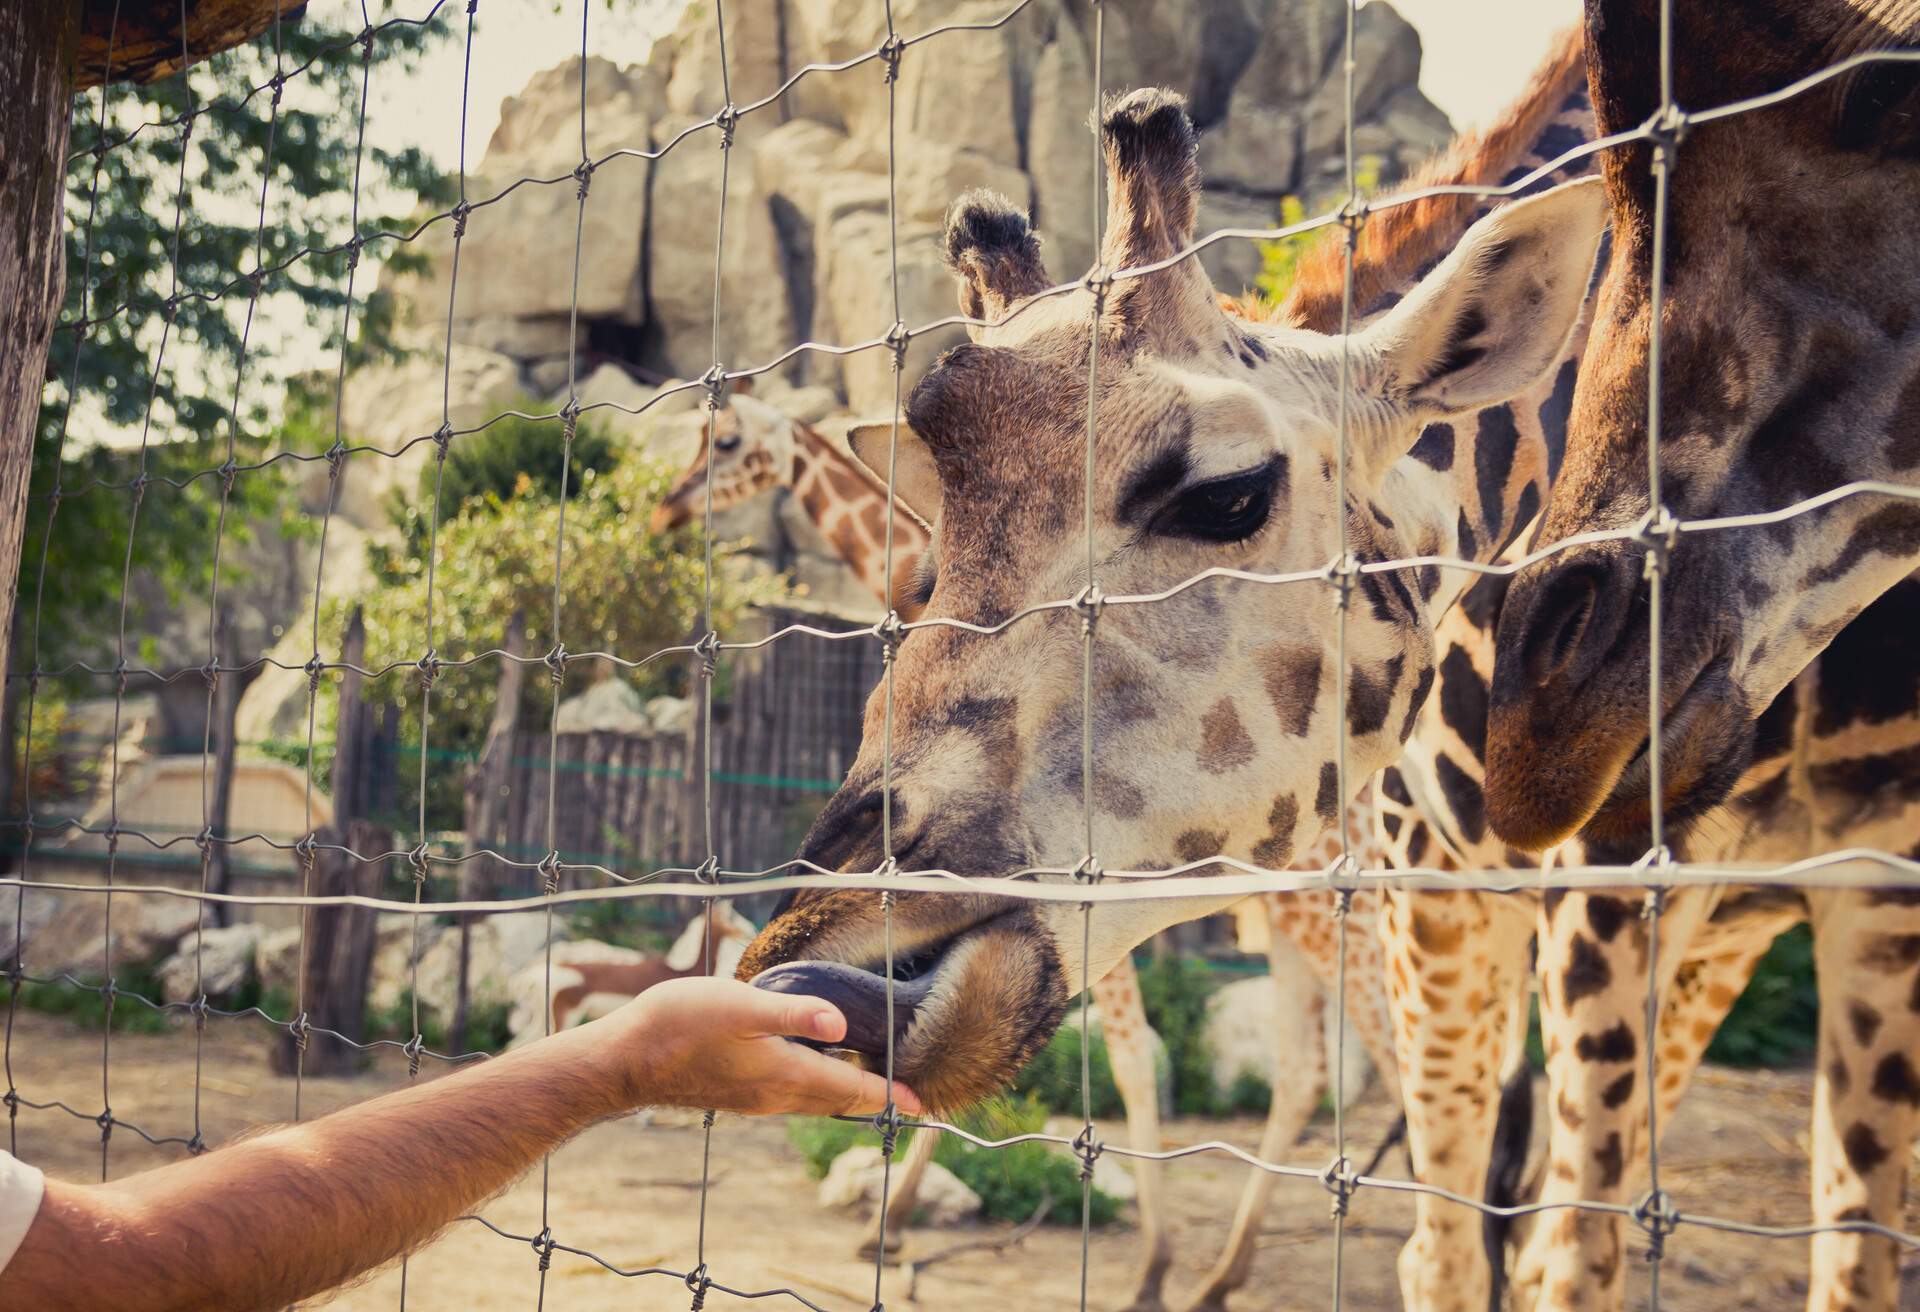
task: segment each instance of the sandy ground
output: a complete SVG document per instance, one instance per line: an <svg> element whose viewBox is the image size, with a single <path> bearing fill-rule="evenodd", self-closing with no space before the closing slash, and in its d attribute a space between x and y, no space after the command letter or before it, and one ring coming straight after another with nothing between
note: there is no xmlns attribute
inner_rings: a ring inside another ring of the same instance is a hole
<svg viewBox="0 0 1920 1312"><path fill-rule="evenodd" d="M715 1129L706 1257L714 1280L745 1291L790 1288L829 1312L867 1312L873 1301L873 1267L852 1257L862 1226L854 1216L824 1211L781 1122L724 1118ZM605 1125L564 1146L552 1159L548 1211L555 1238L627 1269L659 1265L682 1271L695 1263L702 1136L696 1118L671 1113ZM1805 1221L1807 1074L1707 1070L1670 1130L1662 1161L1667 1185L1683 1210L1779 1225ZM464 1221L409 1264L406 1306L411 1309L687 1309L688 1289L670 1275L619 1276L587 1259L557 1253L541 1294L537 1257L531 1248ZM1005 1252L969 1252L917 1274L895 1265L884 1276L882 1298L887 1308L993 1312L1078 1306L1081 1240L1077 1229L1047 1227ZM1765 1312L1798 1306L1804 1292L1805 1244L1683 1229L1669 1241L1662 1306L1680 1312ZM1331 1307L1332 1255L1326 1196L1316 1183L1282 1180L1264 1224L1251 1282L1235 1305L1249 1309L1321 1309ZM267 1069L265 1039L255 1022L216 1022L208 1031L200 1088L203 1133L214 1144L254 1124L292 1116L293 1084ZM114 1035L109 1088L115 1114L157 1135L190 1135L194 1118L193 1033L187 1028L168 1035ZM1166 1170L1178 1259L1168 1287L1175 1303L1198 1282L1225 1235L1246 1169L1217 1154L1201 1154ZM25 1098L56 1099L92 1114L101 1106L100 1035L22 1011L11 1044L12 1075ZM1344 1259L1344 1308L1397 1309L1393 1263L1413 1215L1406 1195L1363 1191L1353 1204ZM98 1179L101 1146L95 1125L60 1112L25 1109L17 1122L19 1154L63 1178ZM1130 1212L1092 1237L1089 1307L1114 1310L1127 1304L1138 1251ZM364 1077L306 1081L302 1111L311 1116L404 1082L405 1059L389 1053ZM484 1208L488 1221L516 1235L540 1231L541 1199L538 1172ZM111 1139L108 1169L116 1176L177 1158L179 1147L152 1147L123 1127ZM401 1275L396 1268L336 1297L328 1306L346 1312L400 1307ZM1252 1148L1260 1126L1243 1121L1172 1121L1169 1147L1222 1138ZM1370 1096L1348 1116L1356 1156L1364 1157L1392 1120L1391 1109ZM997 1233L994 1226L913 1232L908 1258ZM1289 1159L1318 1168L1331 1156L1332 1126L1323 1118ZM1920 1309L1920 1259L1908 1257L1902 1307ZM1645 1307L1645 1276L1636 1270L1630 1307ZM709 1309L750 1306L715 1290ZM1920 1230L1920 1198L1904 1220L1907 1231ZM1382 1173L1404 1174L1405 1158L1394 1153ZM751 1307L801 1307L776 1296Z"/></svg>

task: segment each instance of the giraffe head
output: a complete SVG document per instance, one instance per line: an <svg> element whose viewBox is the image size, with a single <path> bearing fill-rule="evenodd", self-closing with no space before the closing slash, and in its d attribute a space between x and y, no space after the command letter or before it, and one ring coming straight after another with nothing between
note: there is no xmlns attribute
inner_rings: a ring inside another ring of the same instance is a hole
<svg viewBox="0 0 1920 1312"><path fill-rule="evenodd" d="M1087 585L1083 499L1091 336L1100 337L1092 538L1103 595L1152 593L1216 568L1268 573L1323 568L1346 541L1363 561L1452 547L1460 509L1405 472L1403 459L1426 421L1495 404L1529 386L1558 360L1578 318L1604 216L1597 186L1574 184L1492 214L1402 302L1352 337L1344 369L1341 338L1227 318L1196 259L1092 290L1034 299L1051 282L1027 217L996 197L967 195L951 211L945 248L967 313L997 323L943 356L913 391L894 457L898 492L934 529L921 569L927 617L995 628L925 627L908 633L895 659L890 802L893 854L903 868L991 876L1035 866L1071 870L1082 856L1082 611L1065 604ZM1222 853L1278 868L1304 849L1345 803L1334 781L1338 732L1348 732L1353 786L1396 756L1431 680L1430 613L1444 603L1439 572L1363 574L1354 586L1348 627L1349 711L1337 717L1334 591L1323 581L1262 585L1211 578L1147 604L1108 603L1098 615L1092 674L1094 848L1107 869L1160 869ZM1052 1034L1069 995L1155 931L1231 900L1131 902L1097 911L1085 952L1078 906L961 893L902 895L895 905L897 1071L933 1107L959 1106L998 1088ZM1198 187L1193 130L1178 96L1143 90L1112 103L1103 124L1110 202L1102 266L1116 270L1165 262L1193 238ZM741 975L820 992L876 1018L883 948L880 902L870 891L806 890L776 916L743 960ZM862 751L802 846L803 858L835 871L873 870L882 863L884 689L870 700ZM1350 419L1349 505L1333 498L1342 397ZM884 469L885 430L855 444Z"/></svg>
<svg viewBox="0 0 1920 1312"><path fill-rule="evenodd" d="M1856 478L1914 483L1920 457L1920 227L1895 217L1920 213L1920 69L1909 63L1868 66L1772 108L1694 126L1678 147L1671 175L1661 330L1663 502L1677 519L1696 520L1779 510ZM1862 607L1913 568L1920 545L1920 504L1860 495L1778 523L1679 535L1665 564L1661 682L1664 815L1680 824L1722 801L1751 756L1758 714ZM1501 610L1488 737L1488 819L1509 842L1539 849L1577 832L1611 845L1644 847L1649 833L1648 697L1649 599L1642 542L1615 541L1563 550L1518 575ZM1630 529L1649 512L1647 391L1654 189L1648 145L1607 153L1603 170L1614 238L1576 388L1565 456L1536 540L1544 545L1585 531ZM1674 6L1675 100L1696 111L1773 90L1862 49L1913 42L1920 33L1920 4L1682 0ZM1646 122L1659 107L1657 0L1589 0L1589 63L1599 130L1608 134Z"/></svg>
<svg viewBox="0 0 1920 1312"><path fill-rule="evenodd" d="M737 381L728 402L702 431L701 444L694 457L653 512L649 528L656 535L704 518L709 477L712 485L712 508L717 512L736 507L792 479L795 444L794 422L774 407L750 396L744 379Z"/></svg>

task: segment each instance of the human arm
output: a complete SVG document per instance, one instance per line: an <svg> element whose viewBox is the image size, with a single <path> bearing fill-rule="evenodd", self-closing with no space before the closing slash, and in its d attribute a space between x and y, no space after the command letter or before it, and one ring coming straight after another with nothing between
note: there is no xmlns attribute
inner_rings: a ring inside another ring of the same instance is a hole
<svg viewBox="0 0 1920 1312"><path fill-rule="evenodd" d="M664 983L608 1016L519 1050L301 1125L282 1127L208 1154L99 1186L48 1181L41 1206L15 1257L0 1273L0 1306L56 1311L110 1307L126 1312L278 1308L334 1286L422 1245L450 1221L503 1188L559 1143L597 1121L646 1105L663 1103L746 1112L868 1113L885 1106L885 1080L777 1036L796 1035L831 1041L844 1035L845 1018L821 1000L768 993L733 981L702 979ZM906 1110L918 1109L909 1091L896 1087L895 1100Z"/></svg>

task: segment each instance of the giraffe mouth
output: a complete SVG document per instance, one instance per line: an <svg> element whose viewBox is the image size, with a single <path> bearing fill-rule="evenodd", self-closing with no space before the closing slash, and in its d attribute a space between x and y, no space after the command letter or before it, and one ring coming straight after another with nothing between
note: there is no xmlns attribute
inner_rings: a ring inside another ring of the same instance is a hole
<svg viewBox="0 0 1920 1312"><path fill-rule="evenodd" d="M830 961L796 961L774 967L753 978L752 986L778 993L816 997L832 1003L847 1019L847 1031L843 1039L835 1043L798 1039L804 1045L822 1050L841 1049L884 1061L889 1051L900 1048L935 983L929 969L897 962L890 991L888 977L856 966ZM937 963L937 953L927 964Z"/></svg>
<svg viewBox="0 0 1920 1312"><path fill-rule="evenodd" d="M1681 825L1722 802L1751 757L1753 731L1743 695L1731 677L1731 659L1721 654L1708 660L1663 716L1660 737L1662 817L1667 825ZM1651 735L1644 736L1586 829L1588 836L1607 842L1639 842L1649 834L1654 790Z"/></svg>

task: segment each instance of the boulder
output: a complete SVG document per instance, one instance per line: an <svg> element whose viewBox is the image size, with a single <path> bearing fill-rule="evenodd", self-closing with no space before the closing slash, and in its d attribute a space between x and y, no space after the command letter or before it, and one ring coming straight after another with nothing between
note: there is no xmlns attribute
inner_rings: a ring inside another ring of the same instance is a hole
<svg viewBox="0 0 1920 1312"><path fill-rule="evenodd" d="M894 321L894 302L889 283L889 228L884 214L862 209L845 213L826 230L817 277L816 323L829 322L832 341L849 343L883 337ZM900 315L910 327L953 314L958 306L953 281L940 259L938 230L900 233ZM838 357L841 391L855 414L887 414L895 407L895 376L891 357L886 350L877 348ZM916 336L909 344L899 385L902 398L907 394L942 350L966 340L964 330L953 326Z"/></svg>
<svg viewBox="0 0 1920 1312"><path fill-rule="evenodd" d="M1092 267L1095 254L1092 241L1093 145L1088 125L1090 68L1086 46L1075 29L1063 23L1055 39L1043 49L1034 68L1027 121L1028 166L1032 181L1034 204L1032 218L1042 237L1044 253L1053 282L1079 277Z"/></svg>
<svg viewBox="0 0 1920 1312"><path fill-rule="evenodd" d="M1295 190L1301 124L1293 111L1242 101L1236 96L1233 113L1201 135L1199 159L1203 178L1208 189L1227 188L1255 195L1277 197Z"/></svg>
<svg viewBox="0 0 1920 1312"><path fill-rule="evenodd" d="M1356 122L1373 117L1388 101L1405 88L1417 86L1422 53L1418 32L1388 4L1380 0L1359 10L1355 18L1355 75L1352 105ZM1301 150L1307 158L1320 161L1324 173L1330 161L1338 172L1348 103L1344 76L1337 67L1324 78L1305 109Z"/></svg>
<svg viewBox="0 0 1920 1312"><path fill-rule="evenodd" d="M869 1216L879 1207L884 1167L879 1145L860 1145L848 1149L833 1160L827 1174L818 1187L817 1198L821 1206L838 1209L858 1209ZM947 1168L934 1161L927 1164L918 1192L916 1214L924 1225L945 1226L960 1224L976 1217L982 1205L980 1197Z"/></svg>
<svg viewBox="0 0 1920 1312"><path fill-rule="evenodd" d="M604 679L578 694L563 700L555 711L555 731L562 734L597 732L644 734L652 732L652 723L647 714L645 701L637 690L623 678L615 676Z"/></svg>
<svg viewBox="0 0 1920 1312"><path fill-rule="evenodd" d="M1018 97L1012 93L1013 33L1005 27L954 34L910 49L903 55L895 109L895 126L904 156L907 138L944 140L988 159L1006 169L1019 170L1022 158L1014 111ZM921 13L942 23L988 23L1004 17L1009 7L1001 0L960 0L937 11L931 6L919 6Z"/></svg>
<svg viewBox="0 0 1920 1312"><path fill-rule="evenodd" d="M547 940L546 917L540 912L491 916L475 920L470 933L468 977L470 1007L511 1003L511 981L522 969L543 953ZM451 927L434 938L421 952L418 975L420 1003L443 1021L451 1021L458 991L460 933Z"/></svg>
<svg viewBox="0 0 1920 1312"><path fill-rule="evenodd" d="M1258 38L1233 87L1227 113L1229 121L1247 106L1275 109L1297 108L1332 74L1338 83L1339 54L1344 40L1347 9L1346 0L1262 0L1257 6ZM1360 30L1356 19L1356 43Z"/></svg>
<svg viewBox="0 0 1920 1312"><path fill-rule="evenodd" d="M199 909L191 900L165 896L118 895L112 899L110 938L108 934L108 898L102 894L27 891L21 914L21 960L26 972L39 978L67 974L95 982L105 978L105 953L109 948L115 968L152 963L168 955L183 937L197 929ZM10 963L14 953L15 916L0 917L0 957Z"/></svg>
<svg viewBox="0 0 1920 1312"><path fill-rule="evenodd" d="M563 314L531 317L486 316L461 319L456 322L456 337L461 344L523 361L559 356L564 358L570 348L584 345L583 335L571 332L569 316Z"/></svg>
<svg viewBox="0 0 1920 1312"><path fill-rule="evenodd" d="M691 698L662 695L648 700L646 704L647 717L654 732L665 736L684 735L691 728L694 704Z"/></svg>
<svg viewBox="0 0 1920 1312"><path fill-rule="evenodd" d="M1212 1058L1215 1089L1225 1092L1243 1073L1257 1076L1278 1092L1281 1080L1318 1079L1323 1067L1310 1045L1322 1044L1326 1063L1330 1066L1337 1036L1337 1007L1318 1003L1319 988L1297 952L1286 949L1293 966L1277 985L1273 976L1259 976L1238 981L1219 990L1209 999L1204 1034ZM1345 1048L1347 1062L1345 1084L1348 1106L1364 1091L1370 1067L1358 1035L1349 1024ZM1300 1091L1299 1101L1310 1108L1319 1091ZM1290 1056L1283 1069L1275 1054L1283 1046Z"/></svg>
<svg viewBox="0 0 1920 1312"><path fill-rule="evenodd" d="M658 327L664 367L682 377L699 378L713 363L714 258L722 161L718 134L707 132L686 139L656 162L648 229L647 295L649 311ZM728 167L726 231L720 262L720 359L727 365L764 364L794 344L792 304L771 210L750 158L742 158ZM656 131L656 141L663 144L683 122L669 119ZM750 137L743 124L741 139Z"/></svg>
<svg viewBox="0 0 1920 1312"><path fill-rule="evenodd" d="M416 931L418 935L418 950L423 955L448 928L429 917L417 917L401 911L378 914L368 993L368 1006L371 1011L390 1012L400 1006L410 982Z"/></svg>
<svg viewBox="0 0 1920 1312"><path fill-rule="evenodd" d="M243 923L222 927L213 925L198 933L189 934L169 957L162 962L157 973L164 1001L170 1003L190 1003L203 993L211 999L233 994L254 977L256 947L266 931L256 923Z"/></svg>
<svg viewBox="0 0 1920 1312"><path fill-rule="evenodd" d="M275 994L288 999L298 998L302 928L296 925L270 931L257 938L254 945L254 970L264 994ZM292 1020L292 1016L275 1016L276 1020Z"/></svg>
<svg viewBox="0 0 1920 1312"><path fill-rule="evenodd" d="M711 4L686 5L674 33L657 47L669 65L665 94L667 109L676 116L711 117L726 106L729 91L735 107L746 108L772 94L783 82L785 57L780 23L772 5L761 11L748 7L727 15L725 79L720 64L718 27ZM780 121L786 110L784 103L776 102L755 111L747 122Z"/></svg>
<svg viewBox="0 0 1920 1312"><path fill-rule="evenodd" d="M1203 190L1199 211L1199 230L1203 235L1224 228L1271 228L1279 223L1277 201L1209 187ZM1223 238L1201 251L1199 258L1218 291L1230 295L1238 295L1251 289L1263 263L1261 242L1247 238Z"/></svg>
<svg viewBox="0 0 1920 1312"><path fill-rule="evenodd" d="M586 66L588 154L597 161L582 219L576 181L570 176L581 162L579 115L581 64L576 57L537 74L522 92L503 103L501 121L466 192L472 201L487 200L522 178L548 180L527 183L472 212L462 246L456 314L456 337L463 336L462 322L479 319L566 316L573 305L576 225L579 229L579 306L582 316L613 318L636 324L643 319L641 268L649 199L649 161L631 156L604 157L618 149L647 150L653 143L653 125L666 106L657 75L644 68L623 68L594 56Z"/></svg>

